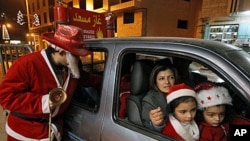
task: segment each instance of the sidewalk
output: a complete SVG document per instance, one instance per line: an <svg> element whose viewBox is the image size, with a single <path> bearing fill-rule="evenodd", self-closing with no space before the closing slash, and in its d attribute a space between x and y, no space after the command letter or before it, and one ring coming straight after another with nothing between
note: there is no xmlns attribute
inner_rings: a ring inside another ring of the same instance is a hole
<svg viewBox="0 0 250 141"><path fill-rule="evenodd" d="M0 107L0 140L2 141L6 141L7 139L6 133L5 130L5 117L4 116L2 107Z"/></svg>

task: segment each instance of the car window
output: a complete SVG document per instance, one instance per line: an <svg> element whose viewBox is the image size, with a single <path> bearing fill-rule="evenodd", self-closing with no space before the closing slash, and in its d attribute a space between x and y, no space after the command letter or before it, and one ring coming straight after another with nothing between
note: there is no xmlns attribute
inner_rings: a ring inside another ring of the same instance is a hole
<svg viewBox="0 0 250 141"><path fill-rule="evenodd" d="M76 105L89 111L94 112L98 111L98 110L100 103L100 88L90 87L83 87L83 86L77 88L73 96L72 103ZM83 70L95 75L101 76L102 79L103 77L103 73L105 68L106 56L106 52L104 51L93 51L90 55L83 57L79 58L81 59L81 65Z"/></svg>
<svg viewBox="0 0 250 141"><path fill-rule="evenodd" d="M189 73L199 75L206 77L208 81L219 83L225 82L224 81L224 80L220 78L217 74L212 71L204 66L196 62L192 62L189 66Z"/></svg>
<svg viewBox="0 0 250 141"><path fill-rule="evenodd" d="M133 104L132 108L129 105L127 105L131 99L137 101L138 99L134 98L139 96L140 102L141 98L147 93L142 94L141 96L137 95L133 95L130 90L131 86L131 77L130 75L133 68L133 62L140 60L149 60L155 63L159 60L166 58L170 59L169 60L177 69L179 76L178 75L179 83L184 82L193 87L200 83L209 81L227 87L233 100L233 108L236 113L244 117L249 118L250 113L250 109L248 104L242 98L240 92L232 85L232 81L227 80L223 73L218 70L214 71L214 67L216 64L211 65L212 63L207 64L207 61L199 60L195 57L189 56L155 52L151 51L150 52L140 51L136 52L134 51L128 52L122 54L118 61L119 68L117 71L119 78L117 80L117 84L116 103L117 103L114 108L116 111L114 116L118 117L117 123L123 126L132 130L135 130L134 127L139 127L135 131L140 132L145 134L145 130L149 134L155 134L159 135L159 133L148 129L142 125L139 121L141 119L140 115L141 109L136 106L136 104ZM133 114L133 116L130 116L131 108L139 114ZM188 64L186 68L185 67L184 62ZM129 62L127 66L125 62ZM129 55L131 57L125 57ZM125 74L124 70L127 70ZM178 62L179 64L175 63Z"/></svg>
<svg viewBox="0 0 250 141"><path fill-rule="evenodd" d="M244 65L247 64L250 62L250 57L248 53L242 50L243 51L241 51L237 54L234 52L228 52L227 54L231 62L233 62L237 67L238 65L240 70L241 68L241 72L242 71L246 74L247 74L249 79L250 75L250 66L248 65Z"/></svg>

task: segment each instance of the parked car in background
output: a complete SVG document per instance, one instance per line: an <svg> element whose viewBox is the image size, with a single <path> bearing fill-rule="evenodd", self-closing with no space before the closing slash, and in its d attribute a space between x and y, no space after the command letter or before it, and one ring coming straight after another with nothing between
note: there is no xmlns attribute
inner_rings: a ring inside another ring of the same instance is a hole
<svg viewBox="0 0 250 141"><path fill-rule="evenodd" d="M83 67L87 71L101 75L103 79L101 89L80 87L76 92L69 108L65 116L65 140L69 140L80 141L84 140L91 141L117 141L121 140L128 141L134 141L157 140L166 141L175 140L144 127L141 123L140 110L140 100L145 94L148 89L149 79L149 73L152 68L154 63L161 59L169 59L173 64L177 66L174 61L176 59L182 59L181 63L189 62L188 68L177 68L179 72L184 70L189 74L187 79L194 85L207 80L222 84L228 88L233 99L234 108L238 113L250 119L250 55L241 49L232 45L226 44L219 42L200 39L184 38L156 37L132 37L130 38L121 38L89 39L85 41L87 48L94 53L82 59ZM125 73L131 73L131 90L130 88L131 95L127 97L126 110L127 118L122 118L118 116L120 105L121 78ZM130 72L132 63L133 68Z"/></svg>

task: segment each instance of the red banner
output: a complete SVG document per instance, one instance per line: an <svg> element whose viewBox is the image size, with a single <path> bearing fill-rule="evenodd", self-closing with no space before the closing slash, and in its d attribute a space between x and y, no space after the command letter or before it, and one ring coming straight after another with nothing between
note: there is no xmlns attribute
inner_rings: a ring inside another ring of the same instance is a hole
<svg viewBox="0 0 250 141"><path fill-rule="evenodd" d="M93 12L82 9L73 8L69 8L69 23L72 25L74 25L79 27L83 29L84 39L95 38L102 38L107 37L106 28L105 14Z"/></svg>

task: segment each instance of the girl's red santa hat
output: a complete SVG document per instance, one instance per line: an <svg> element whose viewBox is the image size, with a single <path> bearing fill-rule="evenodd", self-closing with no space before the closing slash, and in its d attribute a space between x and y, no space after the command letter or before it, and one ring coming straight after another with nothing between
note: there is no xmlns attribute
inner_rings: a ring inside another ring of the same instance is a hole
<svg viewBox="0 0 250 141"><path fill-rule="evenodd" d="M186 96L190 96L196 98L196 92L189 86L184 83L179 84L175 85L170 88L166 98L168 103L169 103L174 100L180 97Z"/></svg>
<svg viewBox="0 0 250 141"><path fill-rule="evenodd" d="M197 91L197 97L198 107L199 109L203 109L212 106L221 105L223 104L232 105L232 99L228 91L225 87L221 86L217 86L214 84L210 82L204 82L194 87L194 90Z"/></svg>

